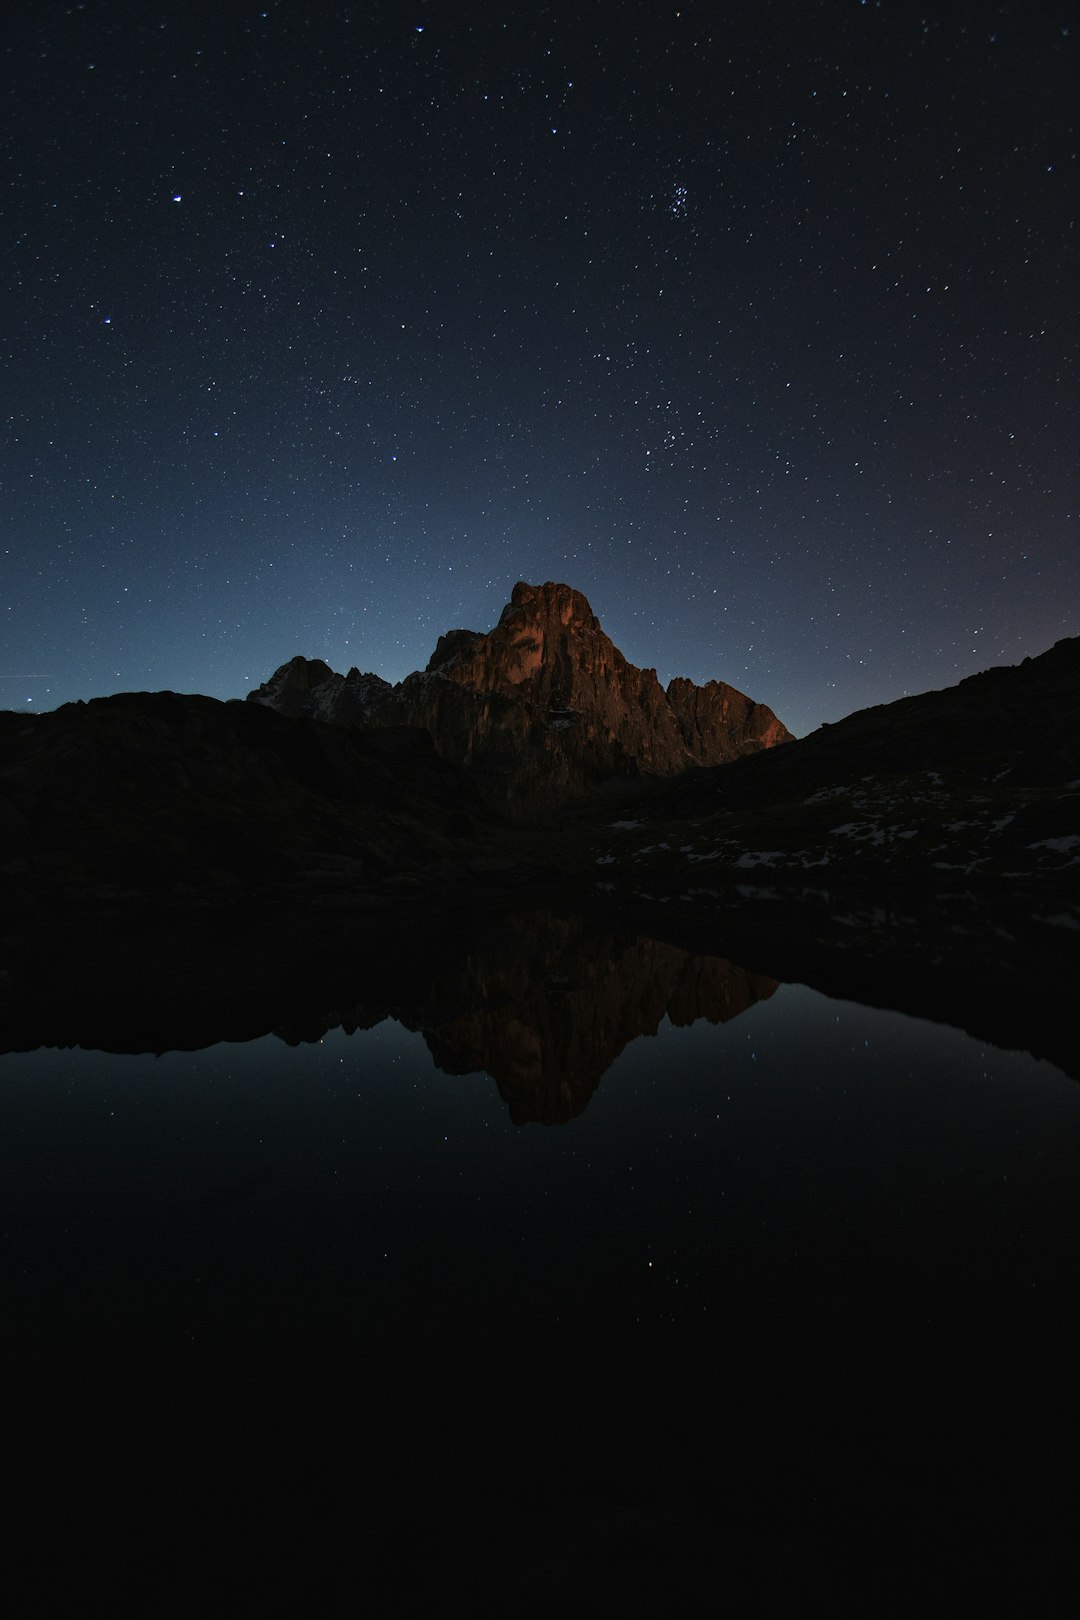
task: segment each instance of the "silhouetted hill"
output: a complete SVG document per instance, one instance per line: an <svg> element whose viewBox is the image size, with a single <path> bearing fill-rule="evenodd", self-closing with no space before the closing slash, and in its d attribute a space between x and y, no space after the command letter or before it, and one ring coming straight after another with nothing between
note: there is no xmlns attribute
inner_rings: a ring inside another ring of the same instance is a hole
<svg viewBox="0 0 1080 1620"><path fill-rule="evenodd" d="M417 883L477 847L477 835L494 821L461 771L438 756L424 731L397 729L367 733L290 718L254 705L162 692L117 695L35 716L0 712L0 830L5 852L0 871L9 898L59 904L138 899L221 901L274 890L324 902Z"/></svg>
<svg viewBox="0 0 1080 1620"><path fill-rule="evenodd" d="M871 878L1023 877L1080 875L1080 639L1069 639L1018 666L988 670L951 687L858 712L786 747L715 770L695 771L640 793L613 828L600 862L616 870L653 868L713 878L725 872Z"/></svg>

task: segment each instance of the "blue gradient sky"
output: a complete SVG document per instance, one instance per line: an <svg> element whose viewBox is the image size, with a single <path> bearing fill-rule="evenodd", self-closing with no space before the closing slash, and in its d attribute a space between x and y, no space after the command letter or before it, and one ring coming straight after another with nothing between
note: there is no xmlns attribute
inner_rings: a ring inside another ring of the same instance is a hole
<svg viewBox="0 0 1080 1620"><path fill-rule="evenodd" d="M4 413L0 492L0 706L37 708L133 687L242 695L297 651L397 678L425 663L441 630L491 627L516 580L562 579L582 590L625 655L661 674L724 679L771 705L794 730L1029 655L1080 629L1078 8L1074 5L823 3L448 6L120 4L17 6L6 44Z"/></svg>

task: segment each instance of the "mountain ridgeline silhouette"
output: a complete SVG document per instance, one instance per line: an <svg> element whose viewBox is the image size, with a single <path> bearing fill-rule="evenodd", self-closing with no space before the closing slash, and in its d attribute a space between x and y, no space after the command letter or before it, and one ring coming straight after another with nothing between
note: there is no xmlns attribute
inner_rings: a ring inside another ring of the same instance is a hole
<svg viewBox="0 0 1080 1620"><path fill-rule="evenodd" d="M336 674L320 660L293 659L245 701L166 692L117 694L39 714L0 711L0 903L9 919L42 910L215 907L262 903L359 910L413 896L566 887L581 896L660 896L697 908L749 884L991 884L1007 893L1028 882L1074 889L1080 879L1080 639L1067 640L1015 667L988 670L951 688L868 709L797 741L769 709L722 682L658 681L655 671L630 665L604 633L584 597L566 585L518 585L493 631L454 630L441 637L427 668L393 687L374 674ZM19 934L12 931L6 953L17 961Z"/></svg>

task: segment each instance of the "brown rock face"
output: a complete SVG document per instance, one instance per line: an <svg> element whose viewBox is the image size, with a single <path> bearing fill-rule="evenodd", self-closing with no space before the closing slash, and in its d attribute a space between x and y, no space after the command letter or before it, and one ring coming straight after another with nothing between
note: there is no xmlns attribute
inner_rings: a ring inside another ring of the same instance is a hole
<svg viewBox="0 0 1080 1620"><path fill-rule="evenodd" d="M702 764L765 749L793 739L787 729L769 709L722 682L711 681L700 687L685 678L677 677L669 683L666 696L675 716L680 734L689 752Z"/></svg>
<svg viewBox="0 0 1080 1620"><path fill-rule="evenodd" d="M457 629L442 636L426 669L392 688L374 676L332 675L321 662L295 659L249 698L269 706L347 724L420 726L430 732L441 755L468 768L495 798L521 808L566 797L605 781L636 776L668 776L694 766L717 764L791 739L773 712L720 681L697 687L687 679L674 679L665 693L653 669L642 670L628 662L605 634L584 596L565 584L518 584L496 627L487 634Z"/></svg>

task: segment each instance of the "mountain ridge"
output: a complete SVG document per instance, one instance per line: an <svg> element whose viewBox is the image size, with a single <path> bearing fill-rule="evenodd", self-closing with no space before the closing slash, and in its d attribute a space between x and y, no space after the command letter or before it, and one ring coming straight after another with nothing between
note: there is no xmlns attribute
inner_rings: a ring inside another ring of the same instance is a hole
<svg viewBox="0 0 1080 1620"><path fill-rule="evenodd" d="M490 796L513 806L556 802L607 782L638 777L668 777L695 766L716 765L794 740L773 711L721 680L698 685L680 676L663 688L654 669L632 665L608 637L584 595L568 585L551 581L538 586L519 581L491 632L453 629L442 634L427 665L395 685L354 668L342 677L319 659L292 658L246 699L292 716L367 727L416 726L429 732L441 757L465 768Z"/></svg>
<svg viewBox="0 0 1080 1620"><path fill-rule="evenodd" d="M721 765L648 772L658 756L621 754L617 721L647 727L656 712L665 718L659 741L682 760L703 711L727 725L761 709L734 689L676 687L673 707L652 672L636 671L598 632L576 592L523 586L497 637L466 631L447 632L426 671L401 684L416 696L412 725L326 723L321 702L350 690L359 710L388 685L375 676L339 677L325 663L303 659L283 667L297 714L262 703L165 692L118 694L36 715L0 710L0 902L11 916L39 908L246 905L255 899L327 909L387 905L399 897L568 885L583 895L710 905L747 884L995 884L1015 893L1027 882L1072 890L1080 880L1080 637L1018 665L980 672L955 686L863 710L785 746L757 746ZM437 750L430 728L415 722L434 713L458 757ZM646 697L636 714L626 703L626 690ZM611 704L613 738L602 727L604 701Z"/></svg>

